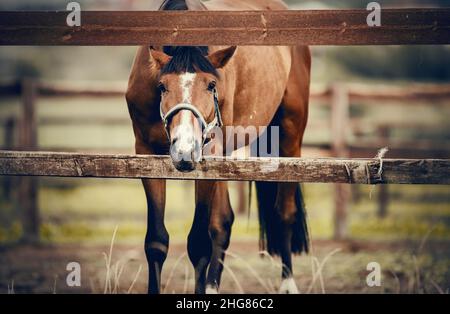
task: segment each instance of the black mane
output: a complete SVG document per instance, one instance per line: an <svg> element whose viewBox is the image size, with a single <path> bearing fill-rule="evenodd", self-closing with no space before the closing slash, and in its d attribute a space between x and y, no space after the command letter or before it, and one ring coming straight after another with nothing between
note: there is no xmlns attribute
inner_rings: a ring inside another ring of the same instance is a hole
<svg viewBox="0 0 450 314"><path fill-rule="evenodd" d="M209 73L219 77L218 72L207 58L204 52L208 51L207 47L178 47L164 47L164 52L172 56L172 59L161 69L161 74L167 74L174 73L178 74L186 72L192 73L199 72Z"/></svg>
<svg viewBox="0 0 450 314"><path fill-rule="evenodd" d="M164 52L172 57L171 61L164 66L162 70L162 74L176 73L177 74L187 72L193 73L196 72L203 72L212 74L218 77L218 72L206 57L208 54L209 50L207 46L192 46L188 47L176 46L166 46L162 48ZM162 6L161 10L168 11L188 10L185 0L167 0Z"/></svg>
<svg viewBox="0 0 450 314"><path fill-rule="evenodd" d="M179 10L188 10L187 4L186 4L185 0L166 0L162 7L162 10L170 11Z"/></svg>

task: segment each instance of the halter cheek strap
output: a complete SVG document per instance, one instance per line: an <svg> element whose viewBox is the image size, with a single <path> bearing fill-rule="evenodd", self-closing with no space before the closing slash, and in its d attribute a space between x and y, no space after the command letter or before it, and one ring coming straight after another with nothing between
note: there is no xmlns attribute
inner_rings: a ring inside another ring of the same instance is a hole
<svg viewBox="0 0 450 314"><path fill-rule="evenodd" d="M168 112L164 114L162 107L162 100L160 106L160 115L168 138L170 141L169 123L170 119L177 113L182 110L188 110L192 112L196 118L200 121L202 128L202 139L203 145L206 140L209 133L216 127L223 127L223 122L221 116L218 99L218 94L217 89L213 89L214 105L214 116L213 120L208 124L200 111L196 107L191 104L187 103L182 103L178 104L171 108Z"/></svg>

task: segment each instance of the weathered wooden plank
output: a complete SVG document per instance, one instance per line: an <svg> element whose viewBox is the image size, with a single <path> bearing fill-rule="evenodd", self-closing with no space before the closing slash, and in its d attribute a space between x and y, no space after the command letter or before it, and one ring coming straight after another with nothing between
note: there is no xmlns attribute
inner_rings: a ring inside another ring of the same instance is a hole
<svg viewBox="0 0 450 314"><path fill-rule="evenodd" d="M36 11L32 12L10 11L0 12L0 45L162 45L299 45L385 45L408 44L450 44L450 9L382 9L382 27L368 27L366 20L369 12L365 10L244 11L235 12L209 11L160 12L148 11L81 11L81 27L68 27L66 23L67 11Z"/></svg>
<svg viewBox="0 0 450 314"><path fill-rule="evenodd" d="M143 178L159 178L189 180L195 179L245 181L249 180L297 182L322 182L372 184L388 183L407 184L450 184L450 159L434 160L406 160L387 159L383 160L382 178L378 176L380 161L375 159L280 158L276 159L266 158L255 158L244 160L207 159L201 162L195 171L188 173L180 173L173 167L171 159L167 156L123 155L107 155L37 152L0 151L0 175L54 176L67 177Z"/></svg>

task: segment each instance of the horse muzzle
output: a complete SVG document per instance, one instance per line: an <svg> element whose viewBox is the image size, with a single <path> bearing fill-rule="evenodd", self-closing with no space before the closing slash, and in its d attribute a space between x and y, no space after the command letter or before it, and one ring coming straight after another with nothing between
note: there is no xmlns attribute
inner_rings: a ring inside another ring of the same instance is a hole
<svg viewBox="0 0 450 314"><path fill-rule="evenodd" d="M170 150L172 161L176 169L182 172L189 172L194 170L197 163L201 160L202 156L203 147L207 141L207 136L214 128L223 126L223 124L219 107L218 94L215 88L213 92L214 106L214 117L212 121L208 123L205 119L200 111L194 106L188 103L180 103L171 108L167 113L164 113L162 107L162 101L160 105L160 114L167 137L171 143ZM191 112L200 124L201 132L201 138L197 139L193 133L189 134L191 132L182 132L173 138L171 138L169 127L169 123L176 114L183 110L187 110Z"/></svg>
<svg viewBox="0 0 450 314"><path fill-rule="evenodd" d="M170 154L173 164L178 171L184 172L188 172L193 171L196 167L197 163L201 161L202 155L202 143L197 139L193 136L188 136L188 138L173 138L170 149Z"/></svg>

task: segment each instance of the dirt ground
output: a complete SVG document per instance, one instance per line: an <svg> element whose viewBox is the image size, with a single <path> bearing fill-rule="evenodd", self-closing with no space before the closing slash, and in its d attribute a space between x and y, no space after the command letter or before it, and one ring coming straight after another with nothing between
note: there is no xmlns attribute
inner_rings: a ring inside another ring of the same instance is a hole
<svg viewBox="0 0 450 314"><path fill-rule="evenodd" d="M384 243L366 242L339 242L323 241L313 241L313 253L307 256L294 257L295 278L301 293L447 293L450 286L450 276L448 271L450 247L449 242L429 242L425 243L399 242ZM108 275L108 260L110 248L106 246L47 245L35 246L10 246L0 248L0 293L104 293L106 288L106 293L146 293L147 270L143 248L139 245L130 245L118 244L113 247ZM272 293L278 290L280 269L279 260L259 256L256 241L242 241L231 244L226 260L221 290L222 293ZM192 293L194 285L192 267L186 255L185 243L176 243L171 245L170 252L163 271L162 285L164 293ZM67 272L66 267L69 262L78 262L81 266L81 287L68 287L66 283ZM369 273L366 268L369 262L377 262L381 265L382 281L380 287L367 287L366 277Z"/></svg>

